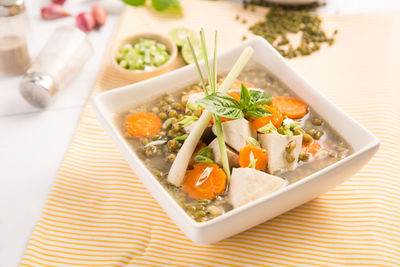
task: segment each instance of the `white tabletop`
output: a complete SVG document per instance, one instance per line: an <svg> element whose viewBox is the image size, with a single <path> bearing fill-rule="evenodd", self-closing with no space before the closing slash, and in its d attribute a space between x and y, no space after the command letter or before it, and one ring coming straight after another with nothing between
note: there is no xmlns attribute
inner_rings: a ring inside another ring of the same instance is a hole
<svg viewBox="0 0 400 267"><path fill-rule="evenodd" d="M18 265L35 224L39 218L43 206L58 170L78 123L78 119L99 70L108 41L117 22L121 5L114 0L105 0L100 1L112 9L105 26L98 31L91 32L88 37L94 45L94 55L87 63L79 74L67 88L60 93L53 105L45 110L40 110L32 107L23 100L18 91L18 85L21 77L0 78L0 226L0 267L10 267ZM74 17L67 18L51 21L44 21L40 19L40 7L48 4L50 0L26 0L27 7L35 40L32 44L37 52L42 47L54 28L63 25L74 25ZM377 10L385 10L400 9L400 1L394 0L326 0L327 5L319 10L323 13L350 13ZM86 0L67 1L66 6L74 15L85 10L90 10L90 2Z"/></svg>

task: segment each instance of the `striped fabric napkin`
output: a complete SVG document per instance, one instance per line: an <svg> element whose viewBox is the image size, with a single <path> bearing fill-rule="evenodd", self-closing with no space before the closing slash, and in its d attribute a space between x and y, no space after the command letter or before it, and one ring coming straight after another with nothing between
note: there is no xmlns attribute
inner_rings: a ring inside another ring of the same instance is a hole
<svg viewBox="0 0 400 267"><path fill-rule="evenodd" d="M312 56L289 61L292 65L319 89L349 114L377 135L382 143L381 148L369 164L356 175L337 188L312 201L240 234L212 245L198 245L189 241L158 205L129 167L99 124L89 103L81 116L80 123L48 198L41 217L32 235L21 263L22 266L353 266L400 266L400 148L398 140L400 129L400 53L398 47L400 39L400 13L383 13L372 15L337 16L325 19L327 23L339 29L337 44ZM104 65L94 86L94 93L122 85L113 72Z"/></svg>

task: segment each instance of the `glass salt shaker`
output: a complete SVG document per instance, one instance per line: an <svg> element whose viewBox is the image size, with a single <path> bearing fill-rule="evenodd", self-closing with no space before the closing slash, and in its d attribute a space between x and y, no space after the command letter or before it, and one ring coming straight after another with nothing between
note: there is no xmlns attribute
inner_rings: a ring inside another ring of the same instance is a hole
<svg viewBox="0 0 400 267"><path fill-rule="evenodd" d="M25 10L24 0L0 0L0 75L5 75L9 76L23 74L29 66L30 62L30 57L29 53L27 36L30 28L28 17Z"/></svg>
<svg viewBox="0 0 400 267"><path fill-rule="evenodd" d="M29 103L36 107L45 108L51 103L55 95L67 85L91 56L93 52L93 48L86 34L77 28L70 26L63 26L55 29L36 59L32 63L32 64L23 77L19 88L22 95Z"/></svg>

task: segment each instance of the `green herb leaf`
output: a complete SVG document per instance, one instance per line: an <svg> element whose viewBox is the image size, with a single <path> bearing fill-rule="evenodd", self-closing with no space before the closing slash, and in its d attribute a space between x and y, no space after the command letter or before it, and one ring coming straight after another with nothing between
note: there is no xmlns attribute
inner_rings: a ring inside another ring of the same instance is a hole
<svg viewBox="0 0 400 267"><path fill-rule="evenodd" d="M249 106L250 105L251 97L250 93L246 86L242 83L241 85L240 100L240 106L242 110L243 110Z"/></svg>
<svg viewBox="0 0 400 267"><path fill-rule="evenodd" d="M180 136L176 136L174 139L174 140L179 141L183 141L187 139L188 135L184 135Z"/></svg>
<svg viewBox="0 0 400 267"><path fill-rule="evenodd" d="M277 134L278 132L276 127L270 122L268 122L270 123L258 129L258 132L264 133L266 134L275 133Z"/></svg>
<svg viewBox="0 0 400 267"><path fill-rule="evenodd" d="M147 0L122 0L124 3L132 6L137 6L144 5L146 1Z"/></svg>
<svg viewBox="0 0 400 267"><path fill-rule="evenodd" d="M189 203L189 205L196 205L194 206L201 205L207 205L211 203L212 201L209 199L198 199L200 200L195 200Z"/></svg>
<svg viewBox="0 0 400 267"><path fill-rule="evenodd" d="M253 105L245 111L245 114L250 117L260 118L265 117L271 115L271 113L269 110L262 106L259 106Z"/></svg>
<svg viewBox="0 0 400 267"><path fill-rule="evenodd" d="M283 122L283 134L286 135L291 136L295 135L293 133L294 129L300 125L300 122L292 120L293 119L285 118Z"/></svg>
<svg viewBox="0 0 400 267"><path fill-rule="evenodd" d="M255 146L257 147L261 147L260 143L254 138L250 136L248 136L246 140L246 143L249 145Z"/></svg>
<svg viewBox="0 0 400 267"><path fill-rule="evenodd" d="M212 113L218 116L223 117L234 119L238 119L243 118L244 115L240 107L240 104L232 97L224 93L216 92L196 101L197 105L198 104Z"/></svg>
<svg viewBox="0 0 400 267"><path fill-rule="evenodd" d="M266 93L262 91L256 90L250 90L250 96L251 94L250 103L252 105L270 105L272 104L272 100L270 96Z"/></svg>
<svg viewBox="0 0 400 267"><path fill-rule="evenodd" d="M206 146L202 148L197 152L196 156L197 155L200 155L205 156L210 153L212 153L212 149L210 147Z"/></svg>
<svg viewBox="0 0 400 267"><path fill-rule="evenodd" d="M183 118L182 120L178 122L178 124L183 125L185 127L192 125L191 124L199 119L197 116L184 116L184 120Z"/></svg>
<svg viewBox="0 0 400 267"><path fill-rule="evenodd" d="M197 111L198 110L202 108L198 105L192 102L191 102L186 104L186 108L193 112Z"/></svg>
<svg viewBox="0 0 400 267"><path fill-rule="evenodd" d="M194 157L194 161L197 163L213 163L215 162L211 159L205 156L201 155L197 155Z"/></svg>
<svg viewBox="0 0 400 267"><path fill-rule="evenodd" d="M266 108L261 105L267 104L271 104L271 98L269 95L262 91L254 90L248 90L246 86L242 83L241 85L240 102L240 107L243 113L248 116L253 117L265 117L271 114Z"/></svg>
<svg viewBox="0 0 400 267"><path fill-rule="evenodd" d="M257 158L256 160L252 151L251 151L249 156L250 160L250 162L248 166L248 168L252 168L255 169L257 161L259 160Z"/></svg>

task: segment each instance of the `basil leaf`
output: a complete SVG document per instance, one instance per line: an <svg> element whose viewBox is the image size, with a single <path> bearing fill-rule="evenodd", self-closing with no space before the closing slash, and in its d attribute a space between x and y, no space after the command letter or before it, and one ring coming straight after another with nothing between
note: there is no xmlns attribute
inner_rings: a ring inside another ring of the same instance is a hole
<svg viewBox="0 0 400 267"><path fill-rule="evenodd" d="M196 101L199 105L218 116L223 117L234 119L238 119L243 118L244 115L240 107L240 104L233 98L224 93L216 92Z"/></svg>
<svg viewBox="0 0 400 267"><path fill-rule="evenodd" d="M243 110L249 106L250 105L251 97L250 93L246 86L242 83L241 85L240 100L240 106L242 110Z"/></svg>
<svg viewBox="0 0 400 267"><path fill-rule="evenodd" d="M250 90L250 94L251 96L250 101L250 105L264 105L262 104L270 105L272 104L272 100L270 96L266 93L262 91L256 90Z"/></svg>
<svg viewBox="0 0 400 267"><path fill-rule="evenodd" d="M251 106L248 110L247 108L246 114L247 116L252 117L260 118L265 117L271 115L271 112L264 107L262 106Z"/></svg>
<svg viewBox="0 0 400 267"><path fill-rule="evenodd" d="M122 0L124 3L132 6L137 6L144 5L146 1L147 0Z"/></svg>

